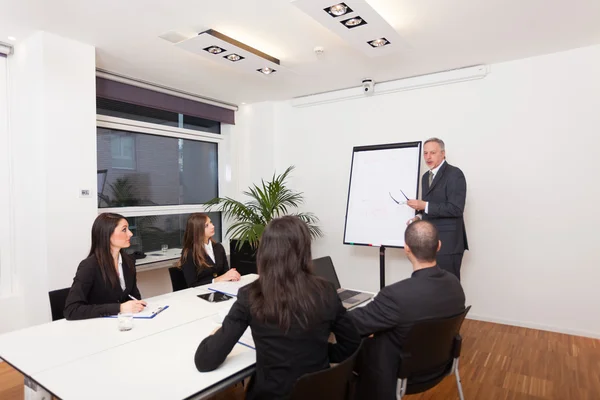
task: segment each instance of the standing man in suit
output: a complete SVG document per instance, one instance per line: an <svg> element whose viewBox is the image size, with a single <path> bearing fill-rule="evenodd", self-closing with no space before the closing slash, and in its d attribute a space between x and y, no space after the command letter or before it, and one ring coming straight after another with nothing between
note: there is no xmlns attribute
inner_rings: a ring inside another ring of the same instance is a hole
<svg viewBox="0 0 600 400"><path fill-rule="evenodd" d="M365 306L353 309L349 314L361 336L371 336L364 341L357 360L357 376L356 400L391 400L396 398L397 373L399 369L400 355L410 329L415 322L422 320L455 316L464 311L465 303L465 295L460 283L456 277L436 265L436 254L443 244L439 239L438 231L433 224L427 221L416 221L408 226L405 232L405 245L404 250L414 269L411 277L383 288L372 301Z"/></svg>
<svg viewBox="0 0 600 400"><path fill-rule="evenodd" d="M443 141L437 138L431 138L424 143L424 160L430 170L422 176L422 200L408 200L407 205L416 210L418 214L406 223L409 224L420 219L429 221L435 225L438 230L442 245L436 260L439 267L453 273L460 281L460 272L464 251L469 249L463 215L465 206L467 185L463 172L458 168L449 164L445 160L445 145Z"/></svg>

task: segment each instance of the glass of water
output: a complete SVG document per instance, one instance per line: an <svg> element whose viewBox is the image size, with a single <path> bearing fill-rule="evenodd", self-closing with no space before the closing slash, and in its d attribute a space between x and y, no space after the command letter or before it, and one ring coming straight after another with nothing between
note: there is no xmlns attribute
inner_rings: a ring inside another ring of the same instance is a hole
<svg viewBox="0 0 600 400"><path fill-rule="evenodd" d="M132 329L133 327L133 313L124 312L120 312L117 317L118 327L119 331L128 331Z"/></svg>
<svg viewBox="0 0 600 400"><path fill-rule="evenodd" d="M168 245L166 244L162 244L161 247L162 252L166 252L168 249Z"/></svg>

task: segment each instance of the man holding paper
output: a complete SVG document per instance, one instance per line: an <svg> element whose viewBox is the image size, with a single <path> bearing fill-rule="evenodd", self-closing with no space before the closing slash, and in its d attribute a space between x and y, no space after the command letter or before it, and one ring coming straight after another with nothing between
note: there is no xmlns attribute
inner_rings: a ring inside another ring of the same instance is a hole
<svg viewBox="0 0 600 400"><path fill-rule="evenodd" d="M407 205L418 212L416 216L408 221L407 225L419 219L430 221L438 229L442 246L436 257L438 266L452 273L460 280L460 271L464 251L469 249L463 215L465 206L467 185L463 172L458 168L447 163L445 159L445 145L443 141L437 138L431 138L425 142L423 155L429 171L422 176L422 200L411 199L407 201Z"/></svg>

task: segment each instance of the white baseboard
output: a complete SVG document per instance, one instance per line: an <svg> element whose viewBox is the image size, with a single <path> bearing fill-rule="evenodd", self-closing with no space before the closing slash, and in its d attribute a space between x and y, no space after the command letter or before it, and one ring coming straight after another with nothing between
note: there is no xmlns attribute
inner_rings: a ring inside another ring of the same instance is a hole
<svg viewBox="0 0 600 400"><path fill-rule="evenodd" d="M557 327L540 324L519 321L509 320L498 318L468 313L467 319L483 321L501 324L541 330L577 336L590 337L588 338L600 339L600 332L595 332L585 331L574 329L568 329Z"/></svg>

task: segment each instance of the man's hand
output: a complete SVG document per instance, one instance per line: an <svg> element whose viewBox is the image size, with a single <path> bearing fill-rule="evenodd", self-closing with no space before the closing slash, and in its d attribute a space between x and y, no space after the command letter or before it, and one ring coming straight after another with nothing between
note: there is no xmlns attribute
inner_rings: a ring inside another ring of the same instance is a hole
<svg viewBox="0 0 600 400"><path fill-rule="evenodd" d="M412 199L414 200L408 200L407 203L408 206L418 211L423 210L424 210L426 206L426 202L421 200L416 200Z"/></svg>

